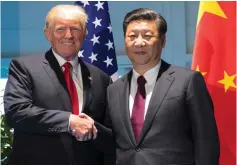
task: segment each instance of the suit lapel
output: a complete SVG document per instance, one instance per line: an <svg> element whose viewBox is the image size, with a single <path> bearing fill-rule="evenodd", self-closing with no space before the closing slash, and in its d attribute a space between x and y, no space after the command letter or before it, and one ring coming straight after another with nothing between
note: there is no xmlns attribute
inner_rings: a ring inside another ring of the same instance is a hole
<svg viewBox="0 0 237 165"><path fill-rule="evenodd" d="M46 53L45 58L46 58L43 65L44 65L45 70L50 78L56 89L57 93L63 104L66 110L70 112L72 111L72 107L69 93L63 73L57 60L53 54L51 49ZM71 135L70 135L67 133L63 134L61 134L60 138L67 152L69 160L73 163L75 162L73 154L72 141Z"/></svg>
<svg viewBox="0 0 237 165"><path fill-rule="evenodd" d="M80 64L82 76L83 88L83 101L82 112L84 112L88 109L87 107L91 104L92 100L92 85L93 81L90 73L88 68L82 60L78 58L78 60Z"/></svg>
<svg viewBox="0 0 237 165"><path fill-rule="evenodd" d="M138 143L139 143L142 141L149 130L155 117L158 110L160 106L168 91L174 80L174 78L171 74L174 72L170 69L169 70L170 65L163 61L162 60L161 66L157 79L155 86L153 90L152 96L148 107L145 119L143 126Z"/></svg>
<svg viewBox="0 0 237 165"><path fill-rule="evenodd" d="M54 85L58 94L58 95L61 99L64 106L66 110L70 112L72 111L72 107L69 93L63 73L57 60L54 56L51 50L50 50L45 54L46 59L44 62L44 67L46 71ZM88 68L78 57L78 61L80 64L82 76L83 88L83 105L82 110L87 109L84 107L88 107L90 104L92 100L92 79Z"/></svg>
<svg viewBox="0 0 237 165"><path fill-rule="evenodd" d="M51 50L47 52L45 56L46 60L44 62L44 66L45 70L50 78L56 89L57 93L63 104L66 110L70 112L72 111L72 106L71 104L69 92L67 88L65 79L62 71L61 70L60 66L58 62L54 56Z"/></svg>
<svg viewBox="0 0 237 165"><path fill-rule="evenodd" d="M130 85L130 81L132 76L132 72L131 70L128 74L121 79L122 80L121 83L123 84L119 85L118 91L119 95L119 99L120 109L122 112L120 113L122 116L121 115L123 123L124 121L125 129L126 129L129 136L133 145L135 146L136 142L135 135L134 137L133 129L131 124L129 108L129 101Z"/></svg>

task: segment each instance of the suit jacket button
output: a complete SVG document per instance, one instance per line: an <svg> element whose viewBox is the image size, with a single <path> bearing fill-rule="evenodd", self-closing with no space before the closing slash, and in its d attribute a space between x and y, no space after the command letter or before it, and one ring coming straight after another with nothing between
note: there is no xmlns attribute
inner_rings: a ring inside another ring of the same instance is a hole
<svg viewBox="0 0 237 165"><path fill-rule="evenodd" d="M134 149L137 151L138 153L141 149L138 147Z"/></svg>

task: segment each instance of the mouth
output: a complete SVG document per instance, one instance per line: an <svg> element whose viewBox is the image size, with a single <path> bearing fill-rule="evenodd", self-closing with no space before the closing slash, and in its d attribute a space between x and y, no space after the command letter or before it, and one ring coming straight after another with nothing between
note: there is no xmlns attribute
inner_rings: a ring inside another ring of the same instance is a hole
<svg viewBox="0 0 237 165"><path fill-rule="evenodd" d="M71 42L62 42L62 44L69 46L73 45L75 43Z"/></svg>
<svg viewBox="0 0 237 165"><path fill-rule="evenodd" d="M137 51L139 52L134 52L135 54L140 55L144 55L148 52L142 51Z"/></svg>

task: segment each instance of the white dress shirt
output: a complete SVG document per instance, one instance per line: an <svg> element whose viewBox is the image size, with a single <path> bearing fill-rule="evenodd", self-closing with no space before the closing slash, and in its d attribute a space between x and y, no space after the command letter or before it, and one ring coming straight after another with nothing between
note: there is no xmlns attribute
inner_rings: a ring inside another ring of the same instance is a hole
<svg viewBox="0 0 237 165"><path fill-rule="evenodd" d="M161 64L161 59L158 64L154 67L143 74L143 75L147 82L145 85L146 97L145 103L145 107L144 120L146 115L148 107L153 91L160 68ZM137 89L137 79L140 75L133 69L133 73L132 75L130 88L129 103L130 117L131 117L134 101L136 95Z"/></svg>
<svg viewBox="0 0 237 165"><path fill-rule="evenodd" d="M78 97L79 113L83 112L82 111L83 97L83 83L82 78L81 69L80 65L78 61L78 56L77 56L73 59L71 61L67 61L60 56L52 49L52 51L55 57L59 63L59 64L63 72L64 70L64 68L62 66L65 64L63 63L70 62L72 66L72 68L71 72L72 78L73 80L77 90Z"/></svg>

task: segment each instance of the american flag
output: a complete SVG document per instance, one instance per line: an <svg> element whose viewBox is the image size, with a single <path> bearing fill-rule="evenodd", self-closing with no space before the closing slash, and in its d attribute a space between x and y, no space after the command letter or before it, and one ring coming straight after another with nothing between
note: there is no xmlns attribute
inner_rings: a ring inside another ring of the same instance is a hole
<svg viewBox="0 0 237 165"><path fill-rule="evenodd" d="M87 28L87 35L84 42L82 47L78 55L82 60L92 64L96 66L112 77L113 81L117 79L118 77L117 73L118 69L116 57L113 37L112 33L112 29L108 7L108 3L103 1L76 1L76 5L83 7L88 15Z"/></svg>

